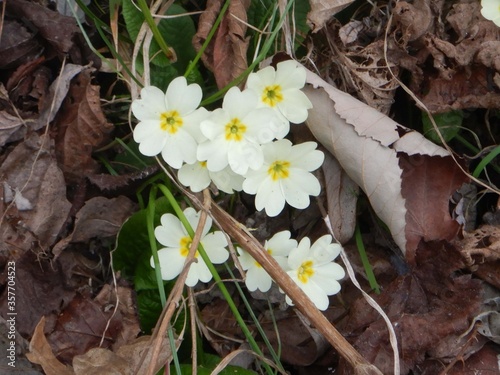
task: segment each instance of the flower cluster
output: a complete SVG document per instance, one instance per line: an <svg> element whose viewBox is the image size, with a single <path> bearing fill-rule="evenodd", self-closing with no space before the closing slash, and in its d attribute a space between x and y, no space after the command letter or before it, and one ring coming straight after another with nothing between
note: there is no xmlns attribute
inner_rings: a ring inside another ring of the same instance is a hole
<svg viewBox="0 0 500 375"><path fill-rule="evenodd" d="M152 86L141 89L141 98L133 101L131 110L139 122L133 133L134 140L139 144L139 151L147 156L160 155L169 166L176 169L179 181L196 193L213 183L219 190L229 193L242 190L255 196L256 209L272 217L277 216L287 203L295 208L304 209L310 204L310 196L319 196L320 183L311 172L320 167L325 156L314 141L295 145L286 138L290 129L290 123L297 124L305 121L312 104L302 91L306 78L306 70L292 60L278 63L276 68L268 67L249 75L245 90L233 87L226 93L221 107L210 112L201 106L202 90L197 84L188 84L184 77L175 78L164 92ZM328 306L328 296L340 291L338 280L344 277L344 269L332 261L339 255L341 247L333 242L330 235L323 236L312 245L307 237L298 243L287 230L276 234L263 245L266 250L312 300L319 309L325 310ZM178 218L171 214L163 214L160 225L155 230L155 237L164 247L157 251L163 280L172 280L182 272L193 240ZM208 217L201 234L200 244L213 264L223 264L229 257L226 238L221 231L209 232L213 221ZM271 288L272 278L246 251L238 248L240 264L247 272L245 283L249 290L266 292ZM194 287L199 281L206 282L212 279L211 271L196 250L187 275L186 285ZM183 213L193 228L198 226L200 214L190 207ZM286 296L286 302L292 306L292 301ZM151 267L156 266L152 256Z"/></svg>
<svg viewBox="0 0 500 375"><path fill-rule="evenodd" d="M481 13L484 18L493 22L498 26L500 27L500 1L498 0L481 0L481 7L482 5Z"/></svg>
<svg viewBox="0 0 500 375"><path fill-rule="evenodd" d="M323 153L316 149L316 143L310 142L294 145L284 138L290 130L290 123L300 123L306 120L312 104L302 90L306 77L305 69L292 60L279 63L276 69L270 66L249 75L246 88L242 91L236 87L231 88L224 97L222 107L210 112L200 106L202 91L198 84L188 84L184 77L174 78L164 94L160 89L151 86L141 89L141 98L132 102L132 112L139 121L133 132L134 140L139 143L140 152L148 156L161 155L168 165L178 170L179 181L197 193L213 183L219 190L229 193L242 190L247 193L256 195L255 202L257 210L264 210L268 216L277 216L283 209L286 203L301 210L310 204L309 196L317 196L320 192L319 182L311 172L320 167L324 159Z"/></svg>
<svg viewBox="0 0 500 375"><path fill-rule="evenodd" d="M291 234L287 231L283 231L276 234L264 244L264 248L288 274L292 279L306 294L320 310L326 310L329 305L328 296L336 294L340 291L340 285L338 281L345 276L344 269L333 260L340 254L341 245L333 243L330 235L321 236L312 246L309 238L305 237L297 244L296 240L291 239ZM258 262L253 259L246 251L238 248L239 259L243 269L247 271L245 282L248 290L266 292L271 288L272 282L271 278ZM285 301L290 305L294 305L288 295Z"/></svg>

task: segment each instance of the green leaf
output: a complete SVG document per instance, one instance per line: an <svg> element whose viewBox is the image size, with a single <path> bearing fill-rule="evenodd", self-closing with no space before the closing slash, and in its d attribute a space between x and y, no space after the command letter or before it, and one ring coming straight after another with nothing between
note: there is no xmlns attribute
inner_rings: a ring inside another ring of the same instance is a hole
<svg viewBox="0 0 500 375"><path fill-rule="evenodd" d="M454 138L459 132L462 125L463 117L463 112L459 110L438 114L433 115L435 122L443 137L446 142L448 142ZM425 136L432 141L438 144L442 143L432 124L426 112L422 112L422 116L423 130Z"/></svg>
<svg viewBox="0 0 500 375"><path fill-rule="evenodd" d="M245 369L241 367L233 366L227 366L218 374L225 375L256 375L257 373L253 371ZM199 365L197 368L197 373L200 375L210 375L216 366L216 365L208 367L204 365ZM193 374L193 369L191 364L181 364L181 371L182 375L189 375ZM170 369L170 373L173 374L175 373L175 369L173 367Z"/></svg>
<svg viewBox="0 0 500 375"><path fill-rule="evenodd" d="M150 53L151 63L160 67L168 67L173 66L177 71L177 76L179 71L184 71L188 64L195 56L195 51L191 42L196 30L193 20L188 16L167 19L163 19L159 22L158 27L161 35L169 46L173 48L177 56L177 62L173 63L163 54L156 40L152 40L150 48ZM145 18L141 11L134 6L131 0L123 0L123 15L128 32L132 40L135 41ZM172 4L167 11L166 15L177 15L187 12L184 8L176 4Z"/></svg>
<svg viewBox="0 0 500 375"><path fill-rule="evenodd" d="M136 273L138 268L143 266L146 258L148 262L151 256L146 221L146 210L140 210L129 218L122 226L118 234L116 247L112 254L113 256L113 265L115 270L120 270L123 277L130 279L134 279L137 283L137 277ZM166 198L163 197L156 200L155 221L155 226L159 225L161 214L168 212L173 212L171 207ZM149 285L149 275L144 274L144 285Z"/></svg>
<svg viewBox="0 0 500 375"><path fill-rule="evenodd" d="M297 50L301 45L310 30L309 26L307 24L307 15L310 10L309 0L295 0L295 7L291 9L294 14L296 31L295 34L295 42L294 49Z"/></svg>
<svg viewBox="0 0 500 375"><path fill-rule="evenodd" d="M137 301L138 311L141 327L142 330L147 333L150 333L155 326L162 311L162 307L160 297L158 290L143 290L137 293Z"/></svg>

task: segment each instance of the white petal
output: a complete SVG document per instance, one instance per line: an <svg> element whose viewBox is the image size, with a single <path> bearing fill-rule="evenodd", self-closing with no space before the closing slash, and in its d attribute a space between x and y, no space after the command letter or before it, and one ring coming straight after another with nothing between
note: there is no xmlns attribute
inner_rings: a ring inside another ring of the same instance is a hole
<svg viewBox="0 0 500 375"><path fill-rule="evenodd" d="M163 280L171 280L175 278L179 275L182 270L185 261L185 257L181 257L179 248L166 248L158 250L158 254L162 277ZM154 261L152 256L149 262L154 269Z"/></svg>
<svg viewBox="0 0 500 375"><path fill-rule="evenodd" d="M264 157L266 161L269 165L278 160L290 160L290 154L292 151L292 143L286 139L282 139L262 146Z"/></svg>
<svg viewBox="0 0 500 375"><path fill-rule="evenodd" d="M191 207L187 207L183 212L186 218L194 231L196 231L200 218L201 213L196 211L195 209ZM212 225L212 219L209 217L207 217L203 228L201 237L203 238L208 232L210 229Z"/></svg>
<svg viewBox="0 0 500 375"><path fill-rule="evenodd" d="M247 252L241 248L237 247L238 254L239 254L238 258L240 262L243 269L243 270L247 270L255 266L255 261L251 255Z"/></svg>
<svg viewBox="0 0 500 375"><path fill-rule="evenodd" d="M248 194L256 194L258 190L262 184L264 180L268 178L267 168L269 167L264 164L262 168L258 170L254 171L250 171L246 174L246 178L243 182L242 186L244 191Z"/></svg>
<svg viewBox="0 0 500 375"><path fill-rule="evenodd" d="M256 95L253 91L249 90L240 91L238 87L232 87L225 95L223 102L222 108L226 111L231 119L235 117L241 119L245 117L246 115L257 107L258 100Z"/></svg>
<svg viewBox="0 0 500 375"><path fill-rule="evenodd" d="M139 150L143 155L148 156L155 156L159 154L164 148L168 141L168 137L167 137L161 132L155 131L156 134L152 134L142 139L139 144Z"/></svg>
<svg viewBox="0 0 500 375"><path fill-rule="evenodd" d="M220 108L215 110L210 114L206 120L203 120L200 124L200 129L203 135L208 139L213 140L217 138L225 135L225 126L231 119L226 111Z"/></svg>
<svg viewBox="0 0 500 375"><path fill-rule="evenodd" d="M195 140L199 143L203 142L207 139L204 135L201 130L201 122L209 118L210 114L206 109L202 107L187 115L183 117L183 127L188 133L192 135Z"/></svg>
<svg viewBox="0 0 500 375"><path fill-rule="evenodd" d="M198 257L197 260L199 262L191 264L191 268L190 273L193 272L193 274L192 279L189 280L189 284L188 285L188 280L186 280L186 285L190 286L194 286L199 281L197 280L204 282L208 282L212 279L212 275L210 271L205 263L201 257Z"/></svg>
<svg viewBox="0 0 500 375"><path fill-rule="evenodd" d="M258 211L265 209L266 214L271 217L275 217L283 210L285 203L285 199L282 192L280 184L272 181L269 177L262 182L262 183L257 192L255 200L255 206Z"/></svg>
<svg viewBox="0 0 500 375"><path fill-rule="evenodd" d="M260 108L249 112L241 121L248 127L245 136L261 144L269 143L274 139L277 132L283 130L279 127L283 125L276 116L275 111L269 108Z"/></svg>
<svg viewBox="0 0 500 375"><path fill-rule="evenodd" d="M201 166L200 162L197 162L193 164L185 164L179 169L178 174L178 178L180 182L184 185L189 187L194 192L199 192L209 186L211 180L210 179L209 173L206 167Z"/></svg>
<svg viewBox="0 0 500 375"><path fill-rule="evenodd" d="M310 204L310 195L315 196L319 195L321 188L318 180L311 173L300 170L292 170L291 168L289 177L281 181L282 193L287 203L291 206L300 209L306 209Z"/></svg>
<svg viewBox="0 0 500 375"><path fill-rule="evenodd" d="M139 143L145 139L150 137L161 138L165 138L165 132L161 129L161 125L159 120L144 120L137 124L137 125L134 129L133 134L134 140Z"/></svg>
<svg viewBox="0 0 500 375"><path fill-rule="evenodd" d="M297 240L291 239L291 235L290 231L286 230L285 231L281 231L273 235L270 239L265 241L264 248L268 250L271 249L271 255L276 258L278 256L288 256L291 250L297 246Z"/></svg>
<svg viewBox="0 0 500 375"><path fill-rule="evenodd" d="M229 165L234 172L240 175L246 174L249 168L256 170L262 167L264 160L263 152L260 145L242 140L241 142L235 143L230 143L228 149L227 157Z"/></svg>
<svg viewBox="0 0 500 375"><path fill-rule="evenodd" d="M345 277L345 272L343 268L338 264L334 262L328 263L315 268L315 273L312 278L321 277L328 280L340 280ZM323 285L322 284L318 282L319 285Z"/></svg>
<svg viewBox="0 0 500 375"><path fill-rule="evenodd" d="M306 95L302 91L296 90L291 89L283 92L284 100L278 104L278 108L285 118L289 120L291 123L298 124L303 122L307 119L308 115L308 109L312 108L312 104Z"/></svg>
<svg viewBox="0 0 500 375"><path fill-rule="evenodd" d="M183 162L190 164L192 164L197 161L196 156L198 144L190 134L182 129L180 129L174 134L169 137L162 151L162 156L167 163L172 167L178 169L182 166Z"/></svg>
<svg viewBox="0 0 500 375"><path fill-rule="evenodd" d="M200 104L202 96L202 91L200 86L196 84L187 85L186 77L176 77L170 84L167 89L166 96L167 104L169 110L177 110L181 116L187 115L194 111Z"/></svg>
<svg viewBox="0 0 500 375"><path fill-rule="evenodd" d="M165 99L165 95L159 88L152 86L146 86L141 91L141 99L137 99L132 102L131 108L134 116L140 120L159 120L161 113L166 112Z"/></svg>
<svg viewBox="0 0 500 375"><path fill-rule="evenodd" d="M296 273L297 270L301 265L309 256L310 244L310 240L308 237L304 237L299 243L297 247L290 252L288 259L288 264L291 270Z"/></svg>
<svg viewBox="0 0 500 375"><path fill-rule="evenodd" d="M245 283L249 291L254 291L258 289L262 292L267 292L271 288L272 284L272 279L262 267L253 267L248 270L246 276Z"/></svg>
<svg viewBox="0 0 500 375"><path fill-rule="evenodd" d="M306 144L299 144L294 146L290 160L294 167L303 169L310 172L315 170L319 168L323 163L324 159L324 153L318 150L311 149L316 146L314 142L306 142L308 147L301 147Z"/></svg>
<svg viewBox="0 0 500 375"><path fill-rule="evenodd" d="M178 247L181 239L188 234L183 227L179 219L175 216L169 213L162 215L160 221L161 221L161 225L155 228L155 236L158 241L163 245L169 247Z"/></svg>
<svg viewBox="0 0 500 375"><path fill-rule="evenodd" d="M321 288L325 293L325 294L329 296L334 295L340 292L341 288L341 286L339 282L332 278L318 275L315 274L311 279L310 282L313 282L320 286Z"/></svg>
<svg viewBox="0 0 500 375"><path fill-rule="evenodd" d="M329 235L325 235L316 240L315 242L311 247L310 251L313 257L316 261L318 265L325 264L329 263L335 259L340 253L341 246L336 243L332 243L332 237Z"/></svg>
<svg viewBox="0 0 500 375"><path fill-rule="evenodd" d="M305 86L306 76L306 72L304 68L298 65L296 61L292 60L289 60L278 63L276 69L276 77L275 81L285 90L293 88L296 89L300 89Z"/></svg>
<svg viewBox="0 0 500 375"><path fill-rule="evenodd" d="M247 79L247 84L246 84L249 89L253 89L257 94L260 97L263 93L265 87L274 84L275 80L275 70L271 65L260 70L255 73L251 73Z"/></svg>
<svg viewBox="0 0 500 375"><path fill-rule="evenodd" d="M316 306L319 309L323 311L327 309L329 305L329 300L327 295L325 291L318 285L310 279L307 283L303 283L299 282L298 285L312 301Z"/></svg>
<svg viewBox="0 0 500 375"><path fill-rule="evenodd" d="M235 173L229 168L225 167L222 171L214 172L209 172L210 177L219 190L223 191L231 195L234 191L241 191L243 182L244 181L244 177Z"/></svg>
<svg viewBox="0 0 500 375"><path fill-rule="evenodd" d="M215 172L223 170L224 168L228 166L228 157L227 153L229 143L225 142L220 138L211 141L207 141L202 143L198 145L197 154L197 159L202 161L205 160L207 161L207 169L210 171Z"/></svg>
<svg viewBox="0 0 500 375"><path fill-rule="evenodd" d="M225 237L222 232L219 231L208 234L202 240L202 245L213 264L221 264L225 262L229 257L229 253L226 248L227 242Z"/></svg>

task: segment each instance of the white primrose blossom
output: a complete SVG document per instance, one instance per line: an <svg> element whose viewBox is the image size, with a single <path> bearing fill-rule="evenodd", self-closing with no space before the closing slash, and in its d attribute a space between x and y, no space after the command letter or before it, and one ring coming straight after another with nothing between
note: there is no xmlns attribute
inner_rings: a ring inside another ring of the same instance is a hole
<svg viewBox="0 0 500 375"><path fill-rule="evenodd" d="M222 171L228 164L235 173L242 175L246 173L249 168L254 170L260 168L263 162L263 155L260 145L271 142L275 137L273 129L279 121L274 112L268 108L257 108L258 100L255 93L247 90L241 92L237 87L233 87L225 95L222 107L213 111L207 120L203 121L200 126L203 134L208 140L198 145L197 157L199 161L207 161L207 168L211 171Z"/></svg>
<svg viewBox="0 0 500 375"><path fill-rule="evenodd" d="M209 171L206 165L208 163L204 162L196 162L193 164L185 164L178 170L178 180L184 185L189 187L194 192L199 192L206 188L213 182L218 189L231 195L235 191L241 191L244 178L242 176L235 173L228 167L227 167L220 171L216 172Z"/></svg>
<svg viewBox="0 0 500 375"><path fill-rule="evenodd" d="M500 0L481 0L481 7L482 5L481 13L484 18L493 22L498 26L500 27Z"/></svg>
<svg viewBox="0 0 500 375"><path fill-rule="evenodd" d="M290 253L288 260L289 271L287 273L320 310L326 310L329 305L329 300L328 296L333 295L339 292L341 288L340 284L337 280L342 279L345 275L344 269L338 264L332 261L340 254L341 244L333 243L331 235L324 235L317 240L311 247L311 240L306 237L301 240L297 248L293 249ZM287 295L286 300L287 304L292 305L294 304Z"/></svg>
<svg viewBox="0 0 500 375"><path fill-rule="evenodd" d="M257 210L265 209L266 214L271 217L277 216L283 209L286 202L296 208L303 209L309 206L310 202L309 196L318 196L321 188L318 179L310 172L320 167L324 159L324 154L316 148L317 144L313 142L307 142L294 146L287 138L262 146L265 161L259 170L250 171L245 175L246 179L243 183L243 190L249 194L256 194L255 205Z"/></svg>
<svg viewBox="0 0 500 375"><path fill-rule="evenodd" d="M161 216L161 225L155 228L155 237L165 248L159 249L158 254L162 277L163 280L171 280L177 277L182 271L192 240L179 219L173 215L168 213ZM212 263L217 264L222 264L228 259L229 253L226 248L227 242L223 233L219 231L208 233L212 225L212 219L208 216L204 225L200 242ZM191 287L195 286L198 281L207 282L213 278L207 266L197 251L195 257L197 261L192 263L189 270L185 284ZM197 228L200 216L193 208L188 207L183 211L186 217L193 229ZM156 267L152 256L150 261L152 268Z"/></svg>
<svg viewBox="0 0 500 375"><path fill-rule="evenodd" d="M131 108L134 115L140 121L133 131L134 140L138 143L140 152L147 156L154 156L160 153L167 164L176 169L180 168L183 162L192 163L196 162L196 154L198 143L204 140L199 128L200 122L208 116L208 111L204 108L198 108L202 97L202 91L200 86L196 84L187 84L185 77L176 77L168 87L166 93L153 86L144 87L141 91L141 98L133 101Z"/></svg>
<svg viewBox="0 0 500 375"><path fill-rule="evenodd" d="M260 106L273 108L279 115L284 124L281 128L281 133L277 133L276 138L279 139L283 138L289 131L289 122L297 124L305 121L308 116L308 109L312 108L312 104L308 98L301 90L304 87L306 79L306 70L294 60L287 60L277 64L276 70L271 66L267 67L249 75L246 85L247 88L256 92L259 97Z"/></svg>
<svg viewBox="0 0 500 375"><path fill-rule="evenodd" d="M238 247L239 260L243 269L247 271L246 274L245 283L249 291L254 291L258 289L262 292L266 292L271 288L272 282L272 278L262 267L258 262L251 257L251 255L244 250ZM282 231L277 233L270 239L265 241L264 248L277 262L284 270L288 270L288 266L287 259L288 255L292 249L297 247L297 241L290 238L292 234L288 231Z"/></svg>

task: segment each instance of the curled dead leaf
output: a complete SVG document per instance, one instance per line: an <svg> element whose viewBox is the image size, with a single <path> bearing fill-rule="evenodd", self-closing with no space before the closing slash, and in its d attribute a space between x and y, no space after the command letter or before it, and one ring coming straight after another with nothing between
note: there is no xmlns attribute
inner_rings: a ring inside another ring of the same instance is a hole
<svg viewBox="0 0 500 375"><path fill-rule="evenodd" d="M246 24L247 18L247 10L250 4L250 0L240 0L238 1L231 1L229 7L220 24L212 40L202 56L202 60L207 68L213 72L219 89L223 87L236 78L248 67L246 55L248 47L249 39L245 36L247 28ZM209 0L205 11L200 17L199 26L198 30L193 39L193 44L196 50L200 50L218 16L223 3L221 0Z"/></svg>
<svg viewBox="0 0 500 375"><path fill-rule="evenodd" d="M414 253L420 240L430 240L451 239L456 233L459 225L451 219L448 209L449 196L467 179L460 171L446 150L432 143L416 132L410 131L383 114L349 95L331 86L313 73L308 71L307 82L318 88L306 87L304 91L313 104L307 123L315 137L326 149L332 153L352 180L357 183L367 196L376 214L386 223L395 241L411 263L414 259ZM424 161L431 157L437 163L435 167ZM400 155L408 155L408 159L402 159ZM424 215L420 221L415 219Z"/></svg>

